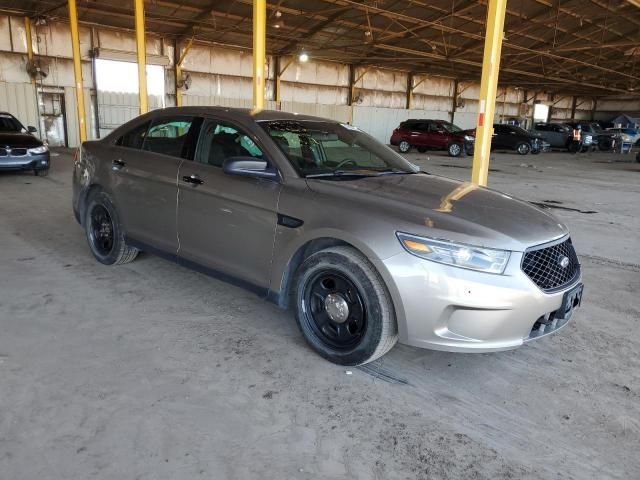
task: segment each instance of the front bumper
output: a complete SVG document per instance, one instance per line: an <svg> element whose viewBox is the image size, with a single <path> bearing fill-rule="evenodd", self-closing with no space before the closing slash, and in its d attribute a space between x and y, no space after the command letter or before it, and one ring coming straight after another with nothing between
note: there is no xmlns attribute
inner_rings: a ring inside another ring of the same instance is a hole
<svg viewBox="0 0 640 480"><path fill-rule="evenodd" d="M474 155L475 141L465 141L464 145L465 147L465 151L467 154L468 155Z"/></svg>
<svg viewBox="0 0 640 480"><path fill-rule="evenodd" d="M49 169L50 165L50 152L46 152L42 154L30 154L17 156L7 155L0 156L0 170L39 170L37 171Z"/></svg>
<svg viewBox="0 0 640 480"><path fill-rule="evenodd" d="M558 330L568 321L556 321L552 326L549 322L541 333L539 324L559 309L565 292L580 282L580 278L556 293L544 293L521 271L522 252L513 252L504 275L495 275L443 265L418 258L404 251L383 261L384 267L390 278L390 290L394 299L401 343L431 349L459 352L487 352L513 349L528 341Z"/></svg>

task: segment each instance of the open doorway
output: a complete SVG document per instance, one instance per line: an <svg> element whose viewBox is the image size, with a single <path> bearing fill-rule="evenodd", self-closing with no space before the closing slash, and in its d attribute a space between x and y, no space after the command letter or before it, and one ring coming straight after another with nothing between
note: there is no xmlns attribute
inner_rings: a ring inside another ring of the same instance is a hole
<svg viewBox="0 0 640 480"><path fill-rule="evenodd" d="M139 114L139 99L138 68L136 63L122 61L102 59L96 59L95 64L100 131L100 138L114 129L135 117ZM165 104L165 82L164 67L159 65L146 65L146 72L149 109L164 108Z"/></svg>

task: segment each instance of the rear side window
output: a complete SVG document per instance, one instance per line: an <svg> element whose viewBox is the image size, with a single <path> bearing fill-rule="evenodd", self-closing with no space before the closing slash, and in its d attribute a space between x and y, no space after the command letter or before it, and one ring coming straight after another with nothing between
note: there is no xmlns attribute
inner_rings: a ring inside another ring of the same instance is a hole
<svg viewBox="0 0 640 480"><path fill-rule="evenodd" d="M128 148L137 149L141 149L143 145L144 141L150 122L146 122L140 125L139 125L118 138L116 145Z"/></svg>
<svg viewBox="0 0 640 480"><path fill-rule="evenodd" d="M145 136L142 148L143 150L180 158L186 158L186 148L189 138L189 133L195 118L188 116L181 116L179 117L169 117L159 118L154 121Z"/></svg>

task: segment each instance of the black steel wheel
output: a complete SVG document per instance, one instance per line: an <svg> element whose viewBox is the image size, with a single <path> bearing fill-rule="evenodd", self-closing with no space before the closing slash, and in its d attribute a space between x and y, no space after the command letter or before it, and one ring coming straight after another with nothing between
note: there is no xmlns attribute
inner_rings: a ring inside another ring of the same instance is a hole
<svg viewBox="0 0 640 480"><path fill-rule="evenodd" d="M335 363L345 365L359 365L372 361L386 353L396 343L398 336L394 310L390 295L384 282L376 270L366 257L352 247L338 246L316 252L307 258L299 267L293 281L292 301L295 306L296 318L299 328L310 346L323 357Z"/></svg>
<svg viewBox="0 0 640 480"><path fill-rule="evenodd" d="M101 255L106 256L112 252L114 247L114 230L113 221L107 209L102 204L94 204L89 214L88 234L93 246Z"/></svg>
<svg viewBox="0 0 640 480"><path fill-rule="evenodd" d="M138 255L138 249L125 244L124 234L121 228L118 214L109 196L104 192L97 189L90 193L85 205L83 224L91 252L98 261L106 265L123 264L132 261Z"/></svg>
<svg viewBox="0 0 640 480"><path fill-rule="evenodd" d="M366 330L367 322L366 310L361 296L355 284L339 272L331 270L326 270L317 273L307 280L303 288L306 309L304 313L305 319L321 341L333 348L340 349L349 348L358 344Z"/></svg>

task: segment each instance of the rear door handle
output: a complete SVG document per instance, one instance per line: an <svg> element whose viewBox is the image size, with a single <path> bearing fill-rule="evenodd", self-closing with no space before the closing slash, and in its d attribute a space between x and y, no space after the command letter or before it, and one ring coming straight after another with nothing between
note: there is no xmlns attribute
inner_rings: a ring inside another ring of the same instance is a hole
<svg viewBox="0 0 640 480"><path fill-rule="evenodd" d="M113 160L112 165L113 170L119 170L126 166L126 163L121 159L115 159L117 160Z"/></svg>
<svg viewBox="0 0 640 480"><path fill-rule="evenodd" d="M198 176L194 174L193 175L187 176L183 176L182 179L184 182L189 183L195 185L200 185L204 183L204 181Z"/></svg>

